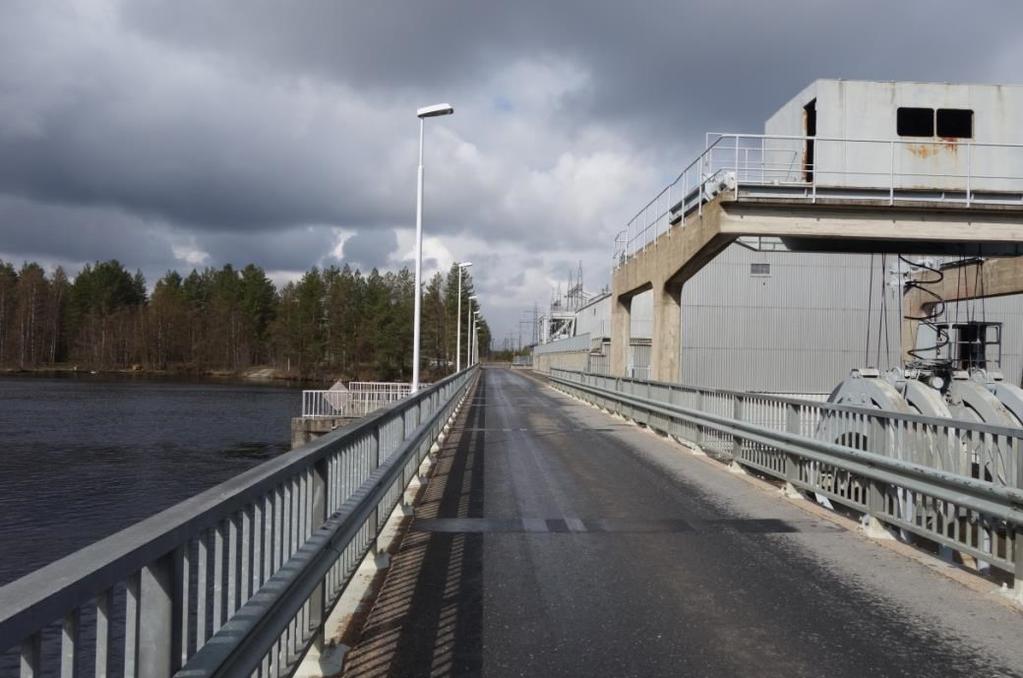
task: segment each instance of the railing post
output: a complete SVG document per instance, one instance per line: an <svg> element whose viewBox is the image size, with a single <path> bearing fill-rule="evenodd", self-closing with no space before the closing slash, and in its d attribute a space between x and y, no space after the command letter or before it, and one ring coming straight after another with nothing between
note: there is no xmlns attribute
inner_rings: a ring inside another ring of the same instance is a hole
<svg viewBox="0 0 1023 678"><path fill-rule="evenodd" d="M175 552L170 552L142 569L140 579L138 642L138 675L156 678L169 678L178 667L180 652L174 651L180 643L181 620L174 618L180 615L180 602L183 596L180 590L180 578L175 577Z"/></svg>
<svg viewBox="0 0 1023 678"><path fill-rule="evenodd" d="M379 527L381 523L380 507L379 503L374 509L369 519L370 529L373 541L373 551L378 569L383 568L387 566L387 559L380 548L379 535ZM382 462L381 453L381 429L379 424L374 427L372 441L372 447L374 451L375 463L374 469L379 468ZM401 417L404 427L404 414Z"/></svg>
<svg viewBox="0 0 1023 678"><path fill-rule="evenodd" d="M734 136L734 152L735 156L734 160L735 166L735 178L734 199L738 200L739 194L739 136Z"/></svg>
<svg viewBox="0 0 1023 678"><path fill-rule="evenodd" d="M1023 526L1017 525L1014 528L1014 535L1013 539L1014 549L1014 594L1017 599L1023 603Z"/></svg>
<svg viewBox="0 0 1023 678"><path fill-rule="evenodd" d="M745 400L741 394L735 394L733 397L733 419L737 421L742 421L744 413ZM734 436L732 442L732 463L735 464L737 459L741 457L742 440L739 436ZM701 390L701 404L702 406L703 393ZM701 411L703 410L701 405Z"/></svg>
<svg viewBox="0 0 1023 678"><path fill-rule="evenodd" d="M889 204L894 206L894 176L895 154L895 143L894 140L890 142L890 175L889 198Z"/></svg>
<svg viewBox="0 0 1023 678"><path fill-rule="evenodd" d="M802 496L795 483L799 478L798 462L795 456L789 453L784 453L785 469L785 485L782 491L788 496L794 498L801 498ZM785 428L786 432L796 435L801 435L801 406L789 402L786 406L786 417Z"/></svg>
<svg viewBox="0 0 1023 678"><path fill-rule="evenodd" d="M971 205L972 197L972 174L973 162L974 144L968 144L968 167L967 174L966 197L966 204L968 208Z"/></svg>
<svg viewBox="0 0 1023 678"><path fill-rule="evenodd" d="M321 459L314 466L310 486L311 497L310 506L311 527L314 532L325 523L327 516L327 497L329 472L327 459ZM327 609L326 590L325 582L321 580L310 597L309 612L309 626L313 631L312 648L318 653L322 652L324 645L324 624L326 620Z"/></svg>
<svg viewBox="0 0 1023 678"><path fill-rule="evenodd" d="M704 431L704 427L697 423L696 428L696 440L694 441L698 447L702 448L705 441ZM701 412L706 412L705 405L705 391L699 390L697 398L697 410Z"/></svg>

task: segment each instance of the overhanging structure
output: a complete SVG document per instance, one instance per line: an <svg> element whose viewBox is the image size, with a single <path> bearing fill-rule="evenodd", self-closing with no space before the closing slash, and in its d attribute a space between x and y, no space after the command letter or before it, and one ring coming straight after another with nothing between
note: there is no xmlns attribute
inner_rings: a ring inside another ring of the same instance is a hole
<svg viewBox="0 0 1023 678"><path fill-rule="evenodd" d="M808 252L885 253L1010 257L1023 254L1023 171L1017 179L978 171L971 158L997 158L996 165L1010 167L1023 158L1023 146L1006 144L978 144L937 140L933 142L756 135L718 135L715 141L668 187L642 210L616 240L612 286L612 374L624 374L631 299L649 289L653 294L652 379L678 381L681 344L681 291L683 284L733 241L754 248ZM955 156L964 160L950 172L944 165L931 176L917 165L901 169L903 156L919 157L922 152L929 157ZM829 169L819 164L808 173L798 151L809 141L844 162ZM888 158L887 171L877 169L882 159ZM848 181L851 176L870 180Z"/></svg>

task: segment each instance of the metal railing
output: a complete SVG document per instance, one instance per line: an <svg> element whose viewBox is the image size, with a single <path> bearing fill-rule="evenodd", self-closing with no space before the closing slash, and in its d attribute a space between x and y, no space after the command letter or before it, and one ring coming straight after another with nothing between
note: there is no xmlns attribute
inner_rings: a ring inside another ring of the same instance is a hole
<svg viewBox="0 0 1023 678"><path fill-rule="evenodd" d="M722 456L759 473L782 480L798 490L811 492L889 525L976 558L1013 575L1020 587L1023 575L1023 430L976 423L790 398L611 377L553 369L549 378L557 387L601 407Z"/></svg>
<svg viewBox="0 0 1023 678"><path fill-rule="evenodd" d="M358 422L263 464L148 519L0 588L0 651L11 647L19 675L169 676L179 669L187 676L288 675L312 643L322 639L324 620L402 497L405 488L469 388L478 371L474 367L450 377Z"/></svg>
<svg viewBox="0 0 1023 678"><path fill-rule="evenodd" d="M635 214L614 238L613 263L615 269L691 213L702 214L703 205L725 191L739 198L741 193L813 202L826 197L884 202L888 204L936 201L962 205L1023 205L1023 144L982 144L964 140L921 138L881 139L709 133L706 148L675 179Z"/></svg>
<svg viewBox="0 0 1023 678"><path fill-rule="evenodd" d="M347 389L313 390L304 390L302 394L302 418L328 417L361 417L409 395L412 386L407 382L349 382ZM429 383L420 383L424 388Z"/></svg>

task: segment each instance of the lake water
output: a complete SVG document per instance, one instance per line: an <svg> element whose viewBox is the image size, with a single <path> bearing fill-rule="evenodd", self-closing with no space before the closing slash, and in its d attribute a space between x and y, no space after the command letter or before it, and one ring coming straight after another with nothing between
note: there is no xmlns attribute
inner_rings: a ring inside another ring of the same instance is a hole
<svg viewBox="0 0 1023 678"><path fill-rule="evenodd" d="M290 449L290 418L300 414L301 392L296 388L260 385L119 379L87 375L63 378L0 377L0 586Z"/></svg>

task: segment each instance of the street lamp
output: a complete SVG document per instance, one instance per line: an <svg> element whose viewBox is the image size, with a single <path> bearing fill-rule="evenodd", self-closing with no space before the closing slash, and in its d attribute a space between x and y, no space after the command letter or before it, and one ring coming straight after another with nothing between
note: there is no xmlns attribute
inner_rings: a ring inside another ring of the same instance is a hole
<svg viewBox="0 0 1023 678"><path fill-rule="evenodd" d="M471 326L471 322L473 311L473 300L477 299L479 295L469 295L468 298L469 301L467 309L467 362L466 360L467 367L472 365L471 353L472 347Z"/></svg>
<svg viewBox="0 0 1023 678"><path fill-rule="evenodd" d="M478 361L478 344L477 323L477 319L480 315L480 310L475 310L472 317L472 330L471 334L472 340L472 352L470 358L472 360L472 364L476 364Z"/></svg>
<svg viewBox="0 0 1023 678"><path fill-rule="evenodd" d="M421 300L422 236L422 215L424 178L423 155L424 125L425 118L449 115L454 112L453 107L448 104L439 104L417 109L417 116L420 120L419 133L419 160L417 178L416 239L415 287L414 310L413 364L411 392L416 392L419 387Z"/></svg>
<svg viewBox="0 0 1023 678"><path fill-rule="evenodd" d="M463 269L473 266L471 262L458 263L458 303L456 316L457 318L456 341L456 372L461 370L461 354L460 350L461 346L460 321L461 317L461 296Z"/></svg>

